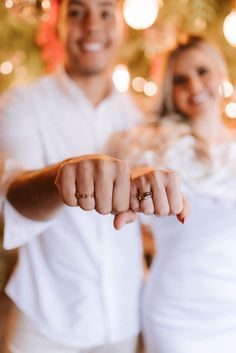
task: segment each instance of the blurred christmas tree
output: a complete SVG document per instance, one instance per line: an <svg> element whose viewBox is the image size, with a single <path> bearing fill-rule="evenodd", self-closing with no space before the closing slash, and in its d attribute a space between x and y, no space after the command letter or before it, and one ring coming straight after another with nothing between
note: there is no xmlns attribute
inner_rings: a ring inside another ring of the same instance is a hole
<svg viewBox="0 0 236 353"><path fill-rule="evenodd" d="M121 53L120 61L128 66L131 77L141 76L148 79L158 80L162 70L163 54L176 43L176 39L189 32L202 34L217 42L224 54L229 65L231 80L236 82L236 70L235 59L236 49L230 46L226 41L223 34L223 20L232 8L232 0L157 0L161 6L157 20L151 28L141 31L129 29L126 42ZM53 0L18 0L0 0L0 91L18 83L30 80L40 75L46 70L40 55L40 51L35 43L35 39L40 19L47 17L47 10L52 6ZM44 20L44 26L40 25L38 36L38 42L44 47L43 52L44 59L59 57L53 51L57 50L55 41L49 33L49 27ZM46 46L48 38L55 42ZM146 0L147 7L150 0ZM52 60L49 67L52 68Z"/></svg>
<svg viewBox="0 0 236 353"><path fill-rule="evenodd" d="M1 0L0 5L0 92L10 86L15 85L19 83L28 81L40 75L44 70L39 51L34 39L36 34L38 17L40 15L40 11L36 3L32 6L29 1L16 1L14 4L12 0L5 1Z"/></svg>
<svg viewBox="0 0 236 353"><path fill-rule="evenodd" d="M131 73L136 74L138 71L142 75L146 75L150 74L155 77L161 69L160 61L162 56L166 51L174 46L177 40L188 33L193 33L202 35L215 42L221 49L229 66L231 80L236 81L236 68L235 61L236 49L229 45L225 39L223 32L223 22L225 18L230 11L232 6L231 0L165 0L163 1L159 0L160 6L159 16L153 26L144 31L130 30L128 40L123 52L123 56L130 67Z"/></svg>

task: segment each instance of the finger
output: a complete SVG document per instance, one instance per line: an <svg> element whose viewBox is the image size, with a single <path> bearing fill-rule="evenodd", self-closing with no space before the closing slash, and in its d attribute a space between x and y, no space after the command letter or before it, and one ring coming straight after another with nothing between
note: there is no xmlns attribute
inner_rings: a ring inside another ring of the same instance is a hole
<svg viewBox="0 0 236 353"><path fill-rule="evenodd" d="M76 173L75 169L73 165L67 164L63 164L59 169L55 183L59 191L60 196L62 200L66 205L71 206L77 206L77 199L75 195L76 189Z"/></svg>
<svg viewBox="0 0 236 353"><path fill-rule="evenodd" d="M101 214L105 215L111 213L112 211L113 186L114 181L115 177L114 167L112 162L102 160L97 163L95 170L94 177L95 207L96 211Z"/></svg>
<svg viewBox="0 0 236 353"><path fill-rule="evenodd" d="M128 210L130 205L130 171L128 165L125 163L117 163L116 168L115 179L113 185L112 209L113 214L124 212Z"/></svg>
<svg viewBox="0 0 236 353"><path fill-rule="evenodd" d="M137 186L135 180L136 179L132 179L131 181L130 196L130 206L131 210L135 211L133 212L138 212L139 210L139 202L137 198L138 193Z"/></svg>
<svg viewBox="0 0 236 353"><path fill-rule="evenodd" d="M191 207L187 199L183 196L183 208L181 212L177 215L177 219L183 224L184 224L188 216L191 211Z"/></svg>
<svg viewBox="0 0 236 353"><path fill-rule="evenodd" d="M113 224L114 224L115 229L119 230L120 229L126 224L131 223L135 221L137 217L137 215L134 211L130 210L128 210L128 211L117 214L114 218Z"/></svg>
<svg viewBox="0 0 236 353"><path fill-rule="evenodd" d="M139 206L139 211L147 215L153 214L154 212L154 208L152 198L152 192L150 186L150 182L149 173L146 173L146 174L136 177L133 181L136 185L137 192L136 197L137 200L138 198Z"/></svg>
<svg viewBox="0 0 236 353"><path fill-rule="evenodd" d="M77 166L77 172L76 179L77 177L76 189L77 205L81 207L82 209L87 210L93 210L95 207L95 203L94 182L94 165L89 161L82 161L84 162L80 162Z"/></svg>
<svg viewBox="0 0 236 353"><path fill-rule="evenodd" d="M181 190L181 186L179 177L176 172L172 171L167 171L165 175L166 191L167 196L169 204L169 210L170 208L169 214L172 215L176 215L180 213L182 211L183 207L183 198Z"/></svg>
<svg viewBox="0 0 236 353"><path fill-rule="evenodd" d="M152 215L154 212L154 208L152 196L152 192L150 188L150 187L146 186L144 190L148 190L146 191L138 191L138 195L139 195L141 199L139 203L139 207L140 211L141 212L146 215Z"/></svg>
<svg viewBox="0 0 236 353"><path fill-rule="evenodd" d="M138 199L138 195L142 194L142 193L144 189L146 193L144 182L145 178L141 179L142 176L148 175L150 171L153 171L153 167L145 166L139 166L132 169L131 187L130 200L130 208L136 212L140 211L140 202ZM146 190L151 191L150 186L148 186Z"/></svg>
<svg viewBox="0 0 236 353"><path fill-rule="evenodd" d="M153 198L154 212L157 216L164 216L168 215L170 210L169 207L169 202L167 197L166 190L164 182L164 176L163 171L155 171L157 172L152 172L151 177L152 198Z"/></svg>

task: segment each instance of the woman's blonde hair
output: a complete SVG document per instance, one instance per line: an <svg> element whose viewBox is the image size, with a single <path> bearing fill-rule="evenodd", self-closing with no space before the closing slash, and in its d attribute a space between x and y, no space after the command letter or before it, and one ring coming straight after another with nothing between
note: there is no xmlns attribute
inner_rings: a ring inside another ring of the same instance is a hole
<svg viewBox="0 0 236 353"><path fill-rule="evenodd" d="M173 72L175 63L180 54L190 49L199 49L208 55L209 58L211 58L218 71L220 76L223 80L228 78L228 71L226 63L223 57L218 49L215 45L204 38L199 36L189 35L186 39L178 44L176 48L172 50L169 54L166 65L166 70L163 81L162 100L160 105L159 116L162 117L169 115L178 113L173 101L172 88L173 90Z"/></svg>

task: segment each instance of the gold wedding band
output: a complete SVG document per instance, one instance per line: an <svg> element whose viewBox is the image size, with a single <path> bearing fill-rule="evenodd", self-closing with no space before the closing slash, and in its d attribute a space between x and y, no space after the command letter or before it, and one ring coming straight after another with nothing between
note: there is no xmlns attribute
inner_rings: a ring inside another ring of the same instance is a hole
<svg viewBox="0 0 236 353"><path fill-rule="evenodd" d="M87 194L79 194L76 190L75 195L75 197L78 199L86 199L93 198L95 197L95 193Z"/></svg>
<svg viewBox="0 0 236 353"><path fill-rule="evenodd" d="M144 200L146 199L144 198L152 197L152 191L148 191L150 192L146 192L142 194L138 194L137 196L137 200L140 202Z"/></svg>

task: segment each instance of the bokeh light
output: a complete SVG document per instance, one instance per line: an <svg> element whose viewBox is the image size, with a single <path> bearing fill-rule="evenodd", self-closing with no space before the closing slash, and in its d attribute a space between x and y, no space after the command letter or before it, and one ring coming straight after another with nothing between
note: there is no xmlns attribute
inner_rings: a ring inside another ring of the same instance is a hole
<svg viewBox="0 0 236 353"><path fill-rule="evenodd" d="M121 64L115 67L113 72L113 76L112 76L114 84L119 92L126 92L129 88L130 79L130 75L126 66Z"/></svg>
<svg viewBox="0 0 236 353"><path fill-rule="evenodd" d="M158 0L125 0L124 5L123 12L126 23L131 27L135 29L146 29L150 27L155 21L158 15L159 9L159 5Z"/></svg>

